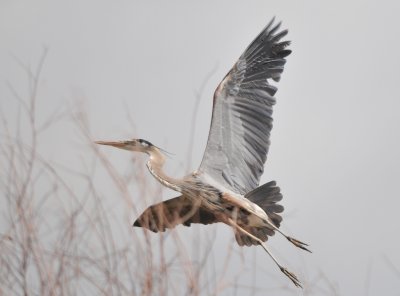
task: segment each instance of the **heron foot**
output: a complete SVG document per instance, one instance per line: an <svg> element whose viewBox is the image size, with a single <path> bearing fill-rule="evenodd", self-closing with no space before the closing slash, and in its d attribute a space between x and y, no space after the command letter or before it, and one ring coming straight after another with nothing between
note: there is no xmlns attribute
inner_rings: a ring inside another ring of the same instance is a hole
<svg viewBox="0 0 400 296"><path fill-rule="evenodd" d="M293 282L296 287L303 288L300 281L298 279L296 275L289 271L285 268L281 266L280 265L280 270Z"/></svg>
<svg viewBox="0 0 400 296"><path fill-rule="evenodd" d="M298 240L291 237L287 237L288 240L297 247L298 247L302 249L311 253L313 253L307 248L305 247L309 245Z"/></svg>

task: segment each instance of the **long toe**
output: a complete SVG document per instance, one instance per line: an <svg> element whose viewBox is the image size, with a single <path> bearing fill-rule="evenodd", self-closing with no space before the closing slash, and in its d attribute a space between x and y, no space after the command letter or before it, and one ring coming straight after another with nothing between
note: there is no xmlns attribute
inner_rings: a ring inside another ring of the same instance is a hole
<svg viewBox="0 0 400 296"><path fill-rule="evenodd" d="M297 247L309 252L312 253L308 248L305 247L309 245L298 240L291 237L287 237L287 239Z"/></svg>
<svg viewBox="0 0 400 296"><path fill-rule="evenodd" d="M280 267L280 270L293 282L296 287L302 288L301 282L298 279L296 275L289 271L285 268L284 267Z"/></svg>

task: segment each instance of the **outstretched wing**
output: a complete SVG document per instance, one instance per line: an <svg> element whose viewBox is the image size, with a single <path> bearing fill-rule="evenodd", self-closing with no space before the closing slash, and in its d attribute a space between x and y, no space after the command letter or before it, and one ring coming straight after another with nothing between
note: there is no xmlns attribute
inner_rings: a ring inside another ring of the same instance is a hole
<svg viewBox="0 0 400 296"><path fill-rule="evenodd" d="M211 126L207 145L199 171L210 175L214 180L236 192L243 195L257 187L261 176L269 147L269 139L272 126L272 107L275 103L274 95L278 88L269 83L269 79L279 81L285 62L285 58L292 52L285 48L289 45L290 41L279 41L287 34L287 30L279 31L280 23L274 25L274 18L248 47L230 71L219 85L215 91Z"/></svg>
<svg viewBox="0 0 400 296"><path fill-rule="evenodd" d="M195 204L184 196L182 195L172 199L153 205L146 209L134 223L133 226L142 227L146 228L154 232L164 231L168 228L173 228L177 225L182 224L189 227L192 223L209 224L218 222L213 213Z"/></svg>

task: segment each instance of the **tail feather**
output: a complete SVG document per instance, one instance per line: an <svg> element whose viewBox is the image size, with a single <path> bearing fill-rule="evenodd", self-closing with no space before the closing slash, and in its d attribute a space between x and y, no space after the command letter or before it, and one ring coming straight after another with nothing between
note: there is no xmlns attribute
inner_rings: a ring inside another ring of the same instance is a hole
<svg viewBox="0 0 400 296"><path fill-rule="evenodd" d="M265 211L275 225L275 226L279 227L282 220L282 217L277 213L282 213L285 208L281 205L276 203L281 201L283 197L280 192L280 188L277 186L275 181L271 181L261 186L246 194L245 197L259 206Z"/></svg>
<svg viewBox="0 0 400 296"><path fill-rule="evenodd" d="M247 235L242 233L241 232L236 230L235 233L235 238L239 246L247 246L258 245L259 243L255 240Z"/></svg>
<svg viewBox="0 0 400 296"><path fill-rule="evenodd" d="M262 208L267 214L276 227L279 227L282 220L282 217L278 214L283 212L284 208L283 206L276 203L282 200L283 196L280 192L280 188L277 186L275 181L272 181L257 188L245 195L245 197ZM272 229L267 227L245 227L244 225L244 229L264 242L267 241L269 236L273 236L276 232ZM257 245L260 243L244 233L237 230L235 230L235 237L237 241L240 246L245 246Z"/></svg>

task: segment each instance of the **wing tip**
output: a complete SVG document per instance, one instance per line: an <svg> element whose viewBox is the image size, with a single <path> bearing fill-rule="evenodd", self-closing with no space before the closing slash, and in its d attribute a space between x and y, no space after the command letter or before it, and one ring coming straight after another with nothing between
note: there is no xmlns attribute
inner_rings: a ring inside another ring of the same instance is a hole
<svg viewBox="0 0 400 296"><path fill-rule="evenodd" d="M134 224L133 222L132 227L142 227L142 226L138 218L135 222L134 220Z"/></svg>

